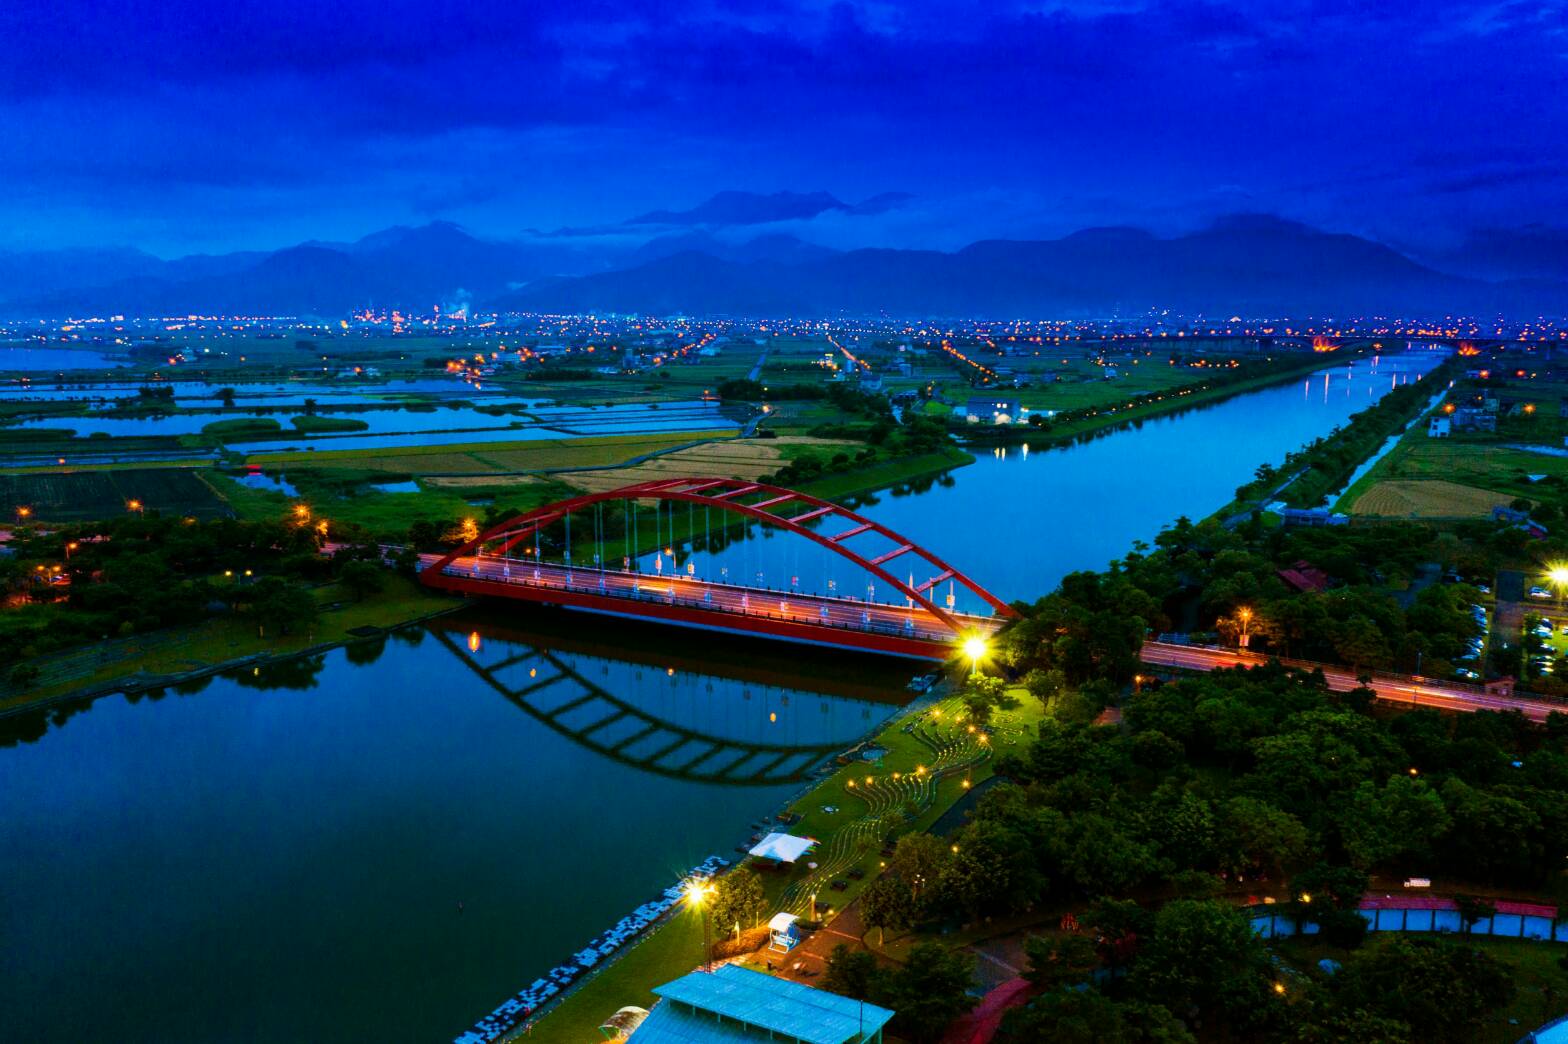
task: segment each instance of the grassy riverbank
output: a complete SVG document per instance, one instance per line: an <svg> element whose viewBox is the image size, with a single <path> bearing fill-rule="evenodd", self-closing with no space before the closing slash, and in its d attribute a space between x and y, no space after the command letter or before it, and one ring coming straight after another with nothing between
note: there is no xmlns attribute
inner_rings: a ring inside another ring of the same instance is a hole
<svg viewBox="0 0 1568 1044"><path fill-rule="evenodd" d="M787 830L819 841L810 859L820 865L814 873L803 866L785 873L764 875L770 907L805 914L811 893L817 894L819 915L824 904L833 903L836 916L878 875L882 846L891 835L927 830L975 785L992 775L993 754L1023 750L1044 712L1041 703L1017 689L1018 708L998 712L985 742L960 718L961 700L949 698L905 711L882 728L873 741L887 752L877 764L858 761L842 766L787 806L803 819ZM682 910L541 1018L527 1039L560 1044L583 1044L596 1039L597 1027L619 1007L630 1004L648 1007L655 1001L651 988L685 973L701 961L701 923L694 911ZM843 891L830 890L834 879L849 882ZM857 867L865 876L857 882L847 875Z"/></svg>
<svg viewBox="0 0 1568 1044"><path fill-rule="evenodd" d="M259 637L252 621L235 616L218 617L177 631L157 632L96 644L37 659L41 677L24 692L0 693L0 715L79 693L89 693L119 683L183 674L258 655L287 656L318 645L349 641L353 629L365 627L393 627L462 604L447 595L434 592L404 577L389 575L383 590L358 601L350 600L336 583L314 589L313 594L322 609L317 621L308 631L275 637Z"/></svg>
<svg viewBox="0 0 1568 1044"><path fill-rule="evenodd" d="M1200 381L1162 391L1154 401L1113 403L1095 408L1092 415L1052 421L1048 428L976 429L973 434L977 441L1026 442L1037 449L1065 445L1114 429L1203 406L1212 405L1238 395L1262 389L1304 376L1364 353L1360 351L1346 351L1330 357L1316 354L1299 357L1243 379L1217 384Z"/></svg>

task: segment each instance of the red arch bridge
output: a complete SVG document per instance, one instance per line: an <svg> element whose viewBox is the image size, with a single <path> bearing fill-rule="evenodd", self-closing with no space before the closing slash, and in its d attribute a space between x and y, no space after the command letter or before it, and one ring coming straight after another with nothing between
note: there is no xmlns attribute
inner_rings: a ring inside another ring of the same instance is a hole
<svg viewBox="0 0 1568 1044"><path fill-rule="evenodd" d="M891 530L831 501L762 483L722 478L682 478L649 481L546 505L507 520L444 555L424 555L419 579L428 586L469 594L522 600L923 658L946 659L969 637L990 635L1016 611L944 561ZM841 595L834 580L827 580L826 593L806 593L795 575L786 589L731 582L728 565L699 569L695 553L679 562L678 546L714 550L746 541L753 525L778 529L820 547L826 569L846 564L865 574L865 594ZM978 611L958 610L959 591ZM650 555L628 550L654 547Z"/></svg>

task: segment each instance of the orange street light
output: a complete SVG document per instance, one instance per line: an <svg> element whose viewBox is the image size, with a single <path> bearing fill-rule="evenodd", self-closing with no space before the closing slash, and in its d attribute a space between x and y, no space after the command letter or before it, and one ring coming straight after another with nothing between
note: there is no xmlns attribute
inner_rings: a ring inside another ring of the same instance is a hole
<svg viewBox="0 0 1568 1044"><path fill-rule="evenodd" d="M132 512L139 513L143 511L143 502L134 498L127 501L127 509Z"/></svg>

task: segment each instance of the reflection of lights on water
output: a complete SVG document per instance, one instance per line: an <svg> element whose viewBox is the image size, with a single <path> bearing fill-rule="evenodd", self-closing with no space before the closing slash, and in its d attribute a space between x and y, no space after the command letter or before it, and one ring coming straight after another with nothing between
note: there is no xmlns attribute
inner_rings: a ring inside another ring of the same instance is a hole
<svg viewBox="0 0 1568 1044"><path fill-rule="evenodd" d="M777 716L776 712L770 712L769 717L770 724L777 721Z"/></svg>
<svg viewBox="0 0 1568 1044"><path fill-rule="evenodd" d="M530 668L529 675L531 678L536 677L537 673L537 668Z"/></svg>
<svg viewBox="0 0 1568 1044"><path fill-rule="evenodd" d="M473 631L469 634L467 643L468 647L471 652L477 652L481 649L482 642L480 634L476 631Z"/></svg>

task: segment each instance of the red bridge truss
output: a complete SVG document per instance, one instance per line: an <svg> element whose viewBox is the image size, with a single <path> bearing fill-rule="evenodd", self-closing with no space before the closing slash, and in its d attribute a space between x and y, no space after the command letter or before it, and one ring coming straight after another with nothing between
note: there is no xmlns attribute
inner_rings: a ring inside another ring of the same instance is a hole
<svg viewBox="0 0 1568 1044"><path fill-rule="evenodd" d="M771 485L731 478L686 478L649 481L549 504L505 521L421 568L420 579L429 587L555 603L910 655L945 658L954 640L973 633L993 631L1003 619L1017 616L1012 608L940 558L892 530L828 500ZM512 571L495 563L513 547L576 511L606 502L647 500L685 502L717 509L793 533L818 544L882 581L908 602L908 608L846 598L791 594L690 580L566 565ZM939 583L963 585L994 611L995 617L972 616L939 606L932 598ZM875 534L892 543L891 548L868 557L849 543L863 534ZM919 583L902 580L888 566L904 572L929 574ZM829 522L843 523L835 532L826 532Z"/></svg>

